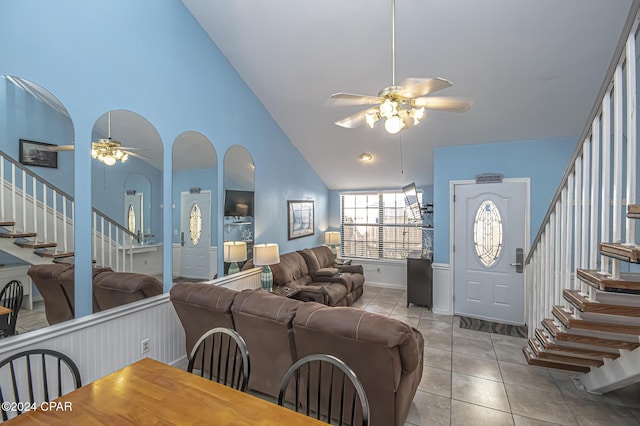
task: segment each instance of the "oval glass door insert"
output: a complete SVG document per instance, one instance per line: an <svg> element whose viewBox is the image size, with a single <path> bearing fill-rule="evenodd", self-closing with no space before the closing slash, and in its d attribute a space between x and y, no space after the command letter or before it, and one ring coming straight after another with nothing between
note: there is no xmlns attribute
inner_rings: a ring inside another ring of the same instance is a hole
<svg viewBox="0 0 640 426"><path fill-rule="evenodd" d="M503 243L503 230L500 212L495 204L490 200L484 200L481 204L476 213L474 222L473 235L476 254L483 265L489 268L496 263L500 255Z"/></svg>
<svg viewBox="0 0 640 426"><path fill-rule="evenodd" d="M189 218L189 224L190 238L194 246L198 244L200 240L201 236L202 228L202 222L201 211L197 204L198 203L194 203L190 211Z"/></svg>

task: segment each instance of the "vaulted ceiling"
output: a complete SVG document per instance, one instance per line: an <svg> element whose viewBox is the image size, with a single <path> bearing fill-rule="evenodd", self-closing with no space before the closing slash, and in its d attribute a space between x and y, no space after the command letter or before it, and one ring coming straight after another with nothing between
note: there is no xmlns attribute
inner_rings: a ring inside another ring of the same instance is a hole
<svg viewBox="0 0 640 426"><path fill-rule="evenodd" d="M382 126L347 129L336 126L333 122L359 111L359 107L330 107L325 104L332 93L345 92L373 95L391 83L391 0L333 0L311 1L289 0L182 0L189 10L293 143L330 189L386 188L399 187L411 181L423 186L433 184L433 153L434 147L580 135L609 65L632 0L396 0L396 80L401 81L407 77L442 77L451 81L454 86L437 93L443 96L462 96L475 99L473 107L467 113L428 112L421 124L394 135L387 134ZM375 159L367 164L359 161L358 156L364 152L372 153Z"/></svg>

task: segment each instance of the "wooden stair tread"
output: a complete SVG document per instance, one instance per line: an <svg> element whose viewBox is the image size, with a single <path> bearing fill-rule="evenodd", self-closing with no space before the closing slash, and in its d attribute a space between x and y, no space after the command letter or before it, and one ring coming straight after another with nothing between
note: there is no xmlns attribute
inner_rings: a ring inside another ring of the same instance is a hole
<svg viewBox="0 0 640 426"><path fill-rule="evenodd" d="M571 313L566 311L562 306L554 306L552 312L555 317L568 329L574 328L578 329L614 333L625 334L640 335L640 326L636 325L597 322L584 320L575 318Z"/></svg>
<svg viewBox="0 0 640 426"><path fill-rule="evenodd" d="M573 356L597 359L602 359L604 358L615 359L621 355L618 353L610 352L567 346L560 345L556 343L547 335L543 329L536 329L535 335L546 351L553 352L559 352L569 354Z"/></svg>
<svg viewBox="0 0 640 426"><path fill-rule="evenodd" d="M588 300L583 294L576 290L569 290L565 289L563 292L563 297L582 312L613 315L631 317L640 317L640 307L609 304L606 304Z"/></svg>
<svg viewBox="0 0 640 426"><path fill-rule="evenodd" d="M585 366L568 364L551 360L538 358L528 347L523 347L522 350L526 360L529 365L533 365L547 368L551 368L586 373L590 371L590 368Z"/></svg>
<svg viewBox="0 0 640 426"><path fill-rule="evenodd" d="M596 270L577 269L577 275L580 280L602 291L619 291L640 292L640 273L626 273L624 272L620 274L620 279L613 279L610 275L605 275Z"/></svg>
<svg viewBox="0 0 640 426"><path fill-rule="evenodd" d="M636 218L636 219L640 218L640 205L638 204L631 204L627 206L627 217L630 218Z"/></svg>
<svg viewBox="0 0 640 426"><path fill-rule="evenodd" d="M0 238L19 238L36 237L38 233L34 233L22 232L23 233L15 232L9 232L5 233L0 233Z"/></svg>
<svg viewBox="0 0 640 426"><path fill-rule="evenodd" d="M0 226L6 227L15 226L15 221L0 221Z"/></svg>
<svg viewBox="0 0 640 426"><path fill-rule="evenodd" d="M633 350L640 347L640 342L632 342L620 340L603 338L594 336L588 336L570 333L560 330L556 325L552 319L545 319L541 322L544 327L556 341L561 341L581 344L597 346L620 349Z"/></svg>
<svg viewBox="0 0 640 426"><path fill-rule="evenodd" d="M13 243L23 248L31 248L35 249L44 248L50 248L55 247L58 245L55 243L40 242L34 241L16 241Z"/></svg>
<svg viewBox="0 0 640 426"><path fill-rule="evenodd" d="M74 256L74 252L66 252L58 251L50 249L46 249L42 250L37 250L33 252L42 257L56 259L70 257Z"/></svg>
<svg viewBox="0 0 640 426"><path fill-rule="evenodd" d="M545 350L541 343L536 339L531 338L528 342L531 349L537 358L578 366L591 367L600 367L605 363L600 359L584 358L570 355L560 354L545 351Z"/></svg>
<svg viewBox="0 0 640 426"><path fill-rule="evenodd" d="M640 263L640 247L633 245L632 246L621 243L600 242L600 252L602 255L618 259L629 262L636 263Z"/></svg>

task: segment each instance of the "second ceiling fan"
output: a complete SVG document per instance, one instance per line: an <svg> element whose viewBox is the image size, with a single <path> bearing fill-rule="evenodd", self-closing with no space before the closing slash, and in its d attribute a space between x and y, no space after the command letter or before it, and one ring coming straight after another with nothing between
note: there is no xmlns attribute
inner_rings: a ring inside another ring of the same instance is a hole
<svg viewBox="0 0 640 426"><path fill-rule="evenodd" d="M452 86L451 82L442 78L408 78L400 85L396 85L395 72L395 0L392 0L392 84L380 90L377 96L346 93L337 93L330 96L330 105L340 106L375 105L336 122L336 125L347 128L354 128L366 123L372 128L378 120L385 118L385 128L389 133L396 134L406 126L417 125L424 115L425 109L455 112L464 112L470 109L472 102L468 99L427 95Z"/></svg>

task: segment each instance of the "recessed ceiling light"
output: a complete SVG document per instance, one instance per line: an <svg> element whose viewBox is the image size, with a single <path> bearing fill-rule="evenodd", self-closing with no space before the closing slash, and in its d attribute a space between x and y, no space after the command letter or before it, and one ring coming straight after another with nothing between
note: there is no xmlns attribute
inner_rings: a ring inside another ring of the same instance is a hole
<svg viewBox="0 0 640 426"><path fill-rule="evenodd" d="M359 157L361 161L366 161L364 162L370 161L373 159L373 155L369 153L364 153L359 156Z"/></svg>

